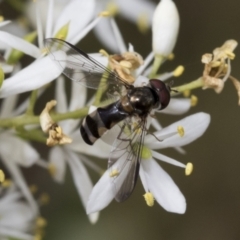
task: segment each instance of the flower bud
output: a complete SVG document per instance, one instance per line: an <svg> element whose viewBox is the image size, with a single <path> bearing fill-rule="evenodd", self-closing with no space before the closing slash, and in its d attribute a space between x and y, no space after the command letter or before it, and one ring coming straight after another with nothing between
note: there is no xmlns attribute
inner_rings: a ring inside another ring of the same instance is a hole
<svg viewBox="0 0 240 240"><path fill-rule="evenodd" d="M173 49L175 45L179 29L179 16L178 11L175 4L172 0L161 0L154 12L153 19L152 31L153 33L153 52L158 55L167 56L172 53Z"/></svg>

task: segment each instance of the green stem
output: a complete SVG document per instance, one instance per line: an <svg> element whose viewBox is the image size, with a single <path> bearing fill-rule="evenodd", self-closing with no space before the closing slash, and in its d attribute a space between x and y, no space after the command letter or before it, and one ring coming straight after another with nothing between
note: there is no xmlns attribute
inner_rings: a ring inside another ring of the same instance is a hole
<svg viewBox="0 0 240 240"><path fill-rule="evenodd" d="M34 108L38 95L37 97L38 91L39 90L35 90L31 92L31 94L28 109L27 107L26 114L29 115L34 115Z"/></svg>
<svg viewBox="0 0 240 240"><path fill-rule="evenodd" d="M9 118L1 119L0 122L0 127L7 128L14 128L23 126L28 125L35 124L39 124L39 116L27 115L23 115L13 118ZM78 119L83 117L87 115L88 113L88 107L86 107L75 111L64 113L59 113L51 114L53 121L57 122L62 120L73 119Z"/></svg>
<svg viewBox="0 0 240 240"><path fill-rule="evenodd" d="M94 99L93 105L95 106L99 105L100 102L103 94L106 90L106 82L109 75L109 72L105 71L103 74L101 79L100 82L98 89L95 96L95 101Z"/></svg>
<svg viewBox="0 0 240 240"><path fill-rule="evenodd" d="M202 77L199 78L191 82L180 86L174 87L172 88L178 92L181 92L179 93L186 91L186 90L190 90L198 88L203 86L203 81Z"/></svg>
<svg viewBox="0 0 240 240"><path fill-rule="evenodd" d="M154 78L157 74L157 72L159 69L163 61L164 57L160 55L155 55L155 56L151 72L149 76L150 78Z"/></svg>

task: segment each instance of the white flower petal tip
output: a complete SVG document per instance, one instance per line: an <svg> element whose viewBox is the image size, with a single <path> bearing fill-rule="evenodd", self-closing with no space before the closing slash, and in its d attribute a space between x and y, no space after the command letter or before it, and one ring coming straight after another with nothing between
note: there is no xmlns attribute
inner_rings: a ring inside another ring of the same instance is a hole
<svg viewBox="0 0 240 240"><path fill-rule="evenodd" d="M167 172L164 171L161 167L155 160L152 159L148 161L143 161L142 160L141 165L143 172L144 173L140 175L141 177L142 182L143 180L143 175L144 177L144 181L146 184L149 190L153 195L155 199L166 211L181 214L185 213L186 209L186 202L185 198L177 186Z"/></svg>
<svg viewBox="0 0 240 240"><path fill-rule="evenodd" d="M109 171L106 171L94 187L89 197L89 199L87 203L87 207L86 208L87 214L91 214L97 212L101 210L110 204L110 203L114 198L114 192L112 188L112 183L109 175Z"/></svg>
<svg viewBox="0 0 240 240"><path fill-rule="evenodd" d="M168 136L162 141L161 142L154 139L152 136L148 135L145 138L145 145L151 148L152 149L159 149L171 147L180 147L188 144L194 141L203 135L210 123L210 115L206 113L201 112L189 116L181 120L176 122L165 128L154 133L154 135L158 138L163 140L164 136ZM175 133L173 132L178 133L177 130L178 126L182 126L184 129L184 136L180 137L180 135L178 134L172 134Z"/></svg>
<svg viewBox="0 0 240 240"><path fill-rule="evenodd" d="M172 53L174 47L176 42L179 29L179 21L180 23L178 11L175 4L172 0L161 0L156 9L153 16L153 24L152 28L153 34L153 49L154 53L158 55L167 56Z"/></svg>
<svg viewBox="0 0 240 240"><path fill-rule="evenodd" d="M14 95L25 92L40 88L41 87L47 84L55 79L61 74L62 70L61 68L57 66L55 62L48 56L37 60L27 67L20 71L18 73L11 77L3 81L2 87L0 90L0 98L4 98L8 96ZM63 52L59 52L60 55L61 57ZM54 53L57 54L59 53Z"/></svg>
<svg viewBox="0 0 240 240"><path fill-rule="evenodd" d="M97 220L98 222L99 216L99 212L94 212L96 213L92 213L88 215L90 223L92 224L96 224Z"/></svg>

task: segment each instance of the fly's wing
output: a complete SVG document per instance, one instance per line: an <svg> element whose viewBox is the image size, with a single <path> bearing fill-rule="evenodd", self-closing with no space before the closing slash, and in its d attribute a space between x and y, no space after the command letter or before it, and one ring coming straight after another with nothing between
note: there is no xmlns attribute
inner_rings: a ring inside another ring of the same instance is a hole
<svg viewBox="0 0 240 240"><path fill-rule="evenodd" d="M131 194L136 184L139 172L142 150L144 142L144 138L146 133L145 127L146 123L146 118L140 119L134 128L131 124L131 121L124 121L121 127L120 133L115 141L112 149L110 155L108 162L108 169L111 179L113 186L113 190L115 193L115 197L116 201L121 202L125 201Z"/></svg>
<svg viewBox="0 0 240 240"><path fill-rule="evenodd" d="M51 57L59 66L63 71L64 74L69 78L74 81L84 85L87 87L95 89L101 87L105 88L110 84L127 86L127 83L122 79L114 72L113 72L108 69L103 65L87 54L73 45L63 40L54 38L45 39L45 45L47 50ZM100 85L100 79L104 79L103 80Z"/></svg>

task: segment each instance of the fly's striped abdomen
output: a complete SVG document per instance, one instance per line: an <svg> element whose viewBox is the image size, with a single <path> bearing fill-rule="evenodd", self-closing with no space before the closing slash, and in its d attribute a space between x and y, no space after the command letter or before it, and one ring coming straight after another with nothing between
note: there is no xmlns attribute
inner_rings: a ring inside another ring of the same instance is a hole
<svg viewBox="0 0 240 240"><path fill-rule="evenodd" d="M106 131L110 129L115 125L129 116L129 113L128 113L121 109L120 111L119 106L119 102L114 102L116 103L111 104L106 107L97 109L93 112L83 119L80 129L81 134L83 139L87 144L92 145L93 145L95 141L103 135Z"/></svg>

